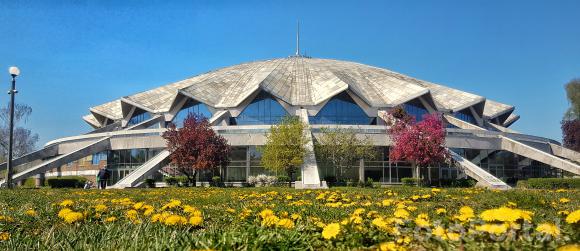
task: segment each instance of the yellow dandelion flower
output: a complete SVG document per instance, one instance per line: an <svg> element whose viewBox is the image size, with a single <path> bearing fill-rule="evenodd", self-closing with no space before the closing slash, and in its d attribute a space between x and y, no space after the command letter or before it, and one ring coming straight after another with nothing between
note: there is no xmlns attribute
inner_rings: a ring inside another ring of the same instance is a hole
<svg viewBox="0 0 580 251"><path fill-rule="evenodd" d="M341 229L340 224L336 223L332 223L325 226L322 232L322 237L327 240L335 238L339 234Z"/></svg>
<svg viewBox="0 0 580 251"><path fill-rule="evenodd" d="M109 217L105 219L105 222L114 222L118 219L116 217L112 216L113 217Z"/></svg>
<svg viewBox="0 0 580 251"><path fill-rule="evenodd" d="M429 221L423 218L421 218L417 217L414 221L417 226L423 228L425 228L429 227Z"/></svg>
<svg viewBox="0 0 580 251"><path fill-rule="evenodd" d="M292 220L288 219L285 218L278 221L277 225L283 228L290 229L294 228L294 222Z"/></svg>
<svg viewBox="0 0 580 251"><path fill-rule="evenodd" d="M404 209L397 209L396 211L395 209L394 215L395 217L403 219L407 219L410 215L408 211Z"/></svg>
<svg viewBox="0 0 580 251"><path fill-rule="evenodd" d="M68 208L64 208L60 210L58 214L58 217L64 219L64 218L66 215L67 214L71 212L72 212L72 210Z"/></svg>
<svg viewBox="0 0 580 251"><path fill-rule="evenodd" d="M448 238L446 236L446 232L444 228L440 226L437 226L436 228L432 230L432 234L440 238L444 239Z"/></svg>
<svg viewBox="0 0 580 251"><path fill-rule="evenodd" d="M536 231L537 231L541 233L550 235L554 237L556 237L560 235L560 230L556 225L549 223L542 223L537 226Z"/></svg>
<svg viewBox="0 0 580 251"><path fill-rule="evenodd" d="M501 234L505 233L508 229L508 224L484 224L480 226L476 226L476 230L479 231L486 232L490 234L500 235Z"/></svg>
<svg viewBox="0 0 580 251"><path fill-rule="evenodd" d="M567 223L572 224L579 223L580 221L580 210L576 210L568 215L565 220L566 220Z"/></svg>
<svg viewBox="0 0 580 251"><path fill-rule="evenodd" d="M385 242L380 244L379 246L379 250L382 251L390 251L405 250L396 245L396 243L391 241L392 242Z"/></svg>
<svg viewBox="0 0 580 251"><path fill-rule="evenodd" d="M358 208L354 210L353 215L359 216L359 215L363 214L366 210L363 208Z"/></svg>
<svg viewBox="0 0 580 251"><path fill-rule="evenodd" d="M443 214L447 213L447 210L444 208L437 208L436 210L436 214L440 215Z"/></svg>
<svg viewBox="0 0 580 251"><path fill-rule="evenodd" d="M262 219L265 219L266 218L274 215L274 212L272 210L268 209L263 209L265 210L262 210L259 214Z"/></svg>
<svg viewBox="0 0 580 251"><path fill-rule="evenodd" d="M557 247L557 251L579 251L580 249L580 244L567 244L569 245L562 246L558 248ZM1 237L0 239L1 241Z"/></svg>
<svg viewBox="0 0 580 251"><path fill-rule="evenodd" d="M133 209L138 210L142 208L144 204L143 202L140 202L136 203L133 205Z"/></svg>
<svg viewBox="0 0 580 251"><path fill-rule="evenodd" d="M70 224L75 223L73 222L78 222L82 220L83 220L84 216L82 213L76 212L72 212L72 211L64 215L64 221Z"/></svg>
<svg viewBox="0 0 580 251"><path fill-rule="evenodd" d="M261 225L261 226L266 227L274 226L279 223L279 218L277 216L273 215L269 215L262 220Z"/></svg>
<svg viewBox="0 0 580 251"><path fill-rule="evenodd" d="M63 200L59 205L62 207L69 207L73 205L75 203L71 200Z"/></svg>
<svg viewBox="0 0 580 251"><path fill-rule="evenodd" d="M0 241L6 241L10 239L10 233L6 232L0 232Z"/></svg>
<svg viewBox="0 0 580 251"><path fill-rule="evenodd" d="M560 203L566 203L570 202L570 199L566 198L562 198L558 201L560 201Z"/></svg>
<svg viewBox="0 0 580 251"><path fill-rule="evenodd" d="M295 220L299 220L302 219L302 216L298 214L295 213L291 215L291 219Z"/></svg>
<svg viewBox="0 0 580 251"><path fill-rule="evenodd" d="M189 218L189 224L190 224L194 226L198 226L202 224L203 222L203 218L199 216L193 216Z"/></svg>
<svg viewBox="0 0 580 251"><path fill-rule="evenodd" d="M27 216L34 217L38 214L37 213L35 210L31 209L27 210L25 213Z"/></svg>
<svg viewBox="0 0 580 251"><path fill-rule="evenodd" d="M94 206L95 211L98 212L106 212L108 208L107 206L102 204L97 204L99 205Z"/></svg>
<svg viewBox="0 0 580 251"><path fill-rule="evenodd" d="M513 222L517 221L521 219L531 221L531 217L534 213L527 211L518 209L514 209L506 207L500 207L502 208L486 210L479 215L484 221L491 222L495 221L504 222Z"/></svg>
<svg viewBox="0 0 580 251"><path fill-rule="evenodd" d="M133 220L137 219L138 213L136 210L132 209L125 212L126 217L132 220Z"/></svg>
<svg viewBox="0 0 580 251"><path fill-rule="evenodd" d="M452 232L448 232L446 235L449 240L454 241L459 241L460 238L460 234Z"/></svg>
<svg viewBox="0 0 580 251"><path fill-rule="evenodd" d="M161 208L162 210L175 208L180 206L183 203L179 200L171 199L169 203L166 204Z"/></svg>
<svg viewBox="0 0 580 251"><path fill-rule="evenodd" d="M171 215L165 219L164 224L167 225L171 226L176 225L183 225L187 223L187 219L185 217L177 215Z"/></svg>

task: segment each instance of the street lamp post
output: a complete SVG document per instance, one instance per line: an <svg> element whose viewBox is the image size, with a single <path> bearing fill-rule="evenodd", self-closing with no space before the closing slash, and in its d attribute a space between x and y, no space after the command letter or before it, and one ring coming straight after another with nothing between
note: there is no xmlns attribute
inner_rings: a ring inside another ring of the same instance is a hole
<svg viewBox="0 0 580 251"><path fill-rule="evenodd" d="M18 91L15 89L16 81L16 77L20 74L20 70L16 67L9 67L9 72L12 78L11 85L11 89L7 92L11 96L10 107L9 133L9 143L8 152L6 182L8 188L13 188L12 179L12 172L13 166L12 168L13 146L13 140L14 118L14 111L15 95Z"/></svg>

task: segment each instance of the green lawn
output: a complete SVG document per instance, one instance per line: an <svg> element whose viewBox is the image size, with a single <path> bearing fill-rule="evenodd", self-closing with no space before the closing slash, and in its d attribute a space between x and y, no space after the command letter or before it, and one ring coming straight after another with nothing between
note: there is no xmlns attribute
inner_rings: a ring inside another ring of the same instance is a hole
<svg viewBox="0 0 580 251"><path fill-rule="evenodd" d="M493 249L535 249L540 248L555 249L565 245L579 242L580 221L570 213L580 209L580 192L576 190L529 190L493 191L478 189L443 189L439 191L426 188L395 187L387 189L340 188L325 190L297 190L285 188L173 188L161 189L89 190L45 189L30 190L24 189L0 190L0 250L46 249L104 249L108 250L127 249L137 250L198 249L243 249L248 250L265 249L351 249L364 248L427 249L456 249L479 250L485 247ZM499 210L482 213L489 209Z"/></svg>

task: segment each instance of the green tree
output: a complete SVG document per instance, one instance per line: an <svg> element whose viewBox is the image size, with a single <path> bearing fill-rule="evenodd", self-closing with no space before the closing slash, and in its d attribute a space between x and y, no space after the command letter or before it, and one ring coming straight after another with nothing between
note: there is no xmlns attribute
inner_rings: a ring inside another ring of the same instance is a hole
<svg viewBox="0 0 580 251"><path fill-rule="evenodd" d="M377 155L372 142L368 137L361 139L356 136L356 132L352 129L344 128L321 128L321 136L316 140L315 148L316 156L320 158L323 161L332 164L339 171L337 177L338 178L342 178L345 171L350 170L358 159L372 159Z"/></svg>
<svg viewBox="0 0 580 251"><path fill-rule="evenodd" d="M570 81L565 85L565 89L567 94L567 98L570 104L570 106L566 113L564 117L564 120L573 120L580 119L580 78L577 78Z"/></svg>
<svg viewBox="0 0 580 251"><path fill-rule="evenodd" d="M261 163L266 169L278 172L286 172L290 178L290 184L293 180L293 175L302 164L306 153L307 138L304 134L305 126L299 119L298 117L288 117L283 118L280 124L271 127L270 132L267 136L265 147L260 148L262 154Z"/></svg>

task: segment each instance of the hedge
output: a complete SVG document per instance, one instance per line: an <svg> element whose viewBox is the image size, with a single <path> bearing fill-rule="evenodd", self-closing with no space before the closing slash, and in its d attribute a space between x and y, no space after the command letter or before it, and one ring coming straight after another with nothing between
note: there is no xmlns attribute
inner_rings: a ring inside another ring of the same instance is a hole
<svg viewBox="0 0 580 251"><path fill-rule="evenodd" d="M85 177L75 176L66 176L68 177L63 177L49 178L46 180L46 184L52 188L82 188L87 180Z"/></svg>
<svg viewBox="0 0 580 251"><path fill-rule="evenodd" d="M518 181L517 187L521 188L538 189L561 189L559 188L568 189L580 189L580 178L531 178L527 180Z"/></svg>

